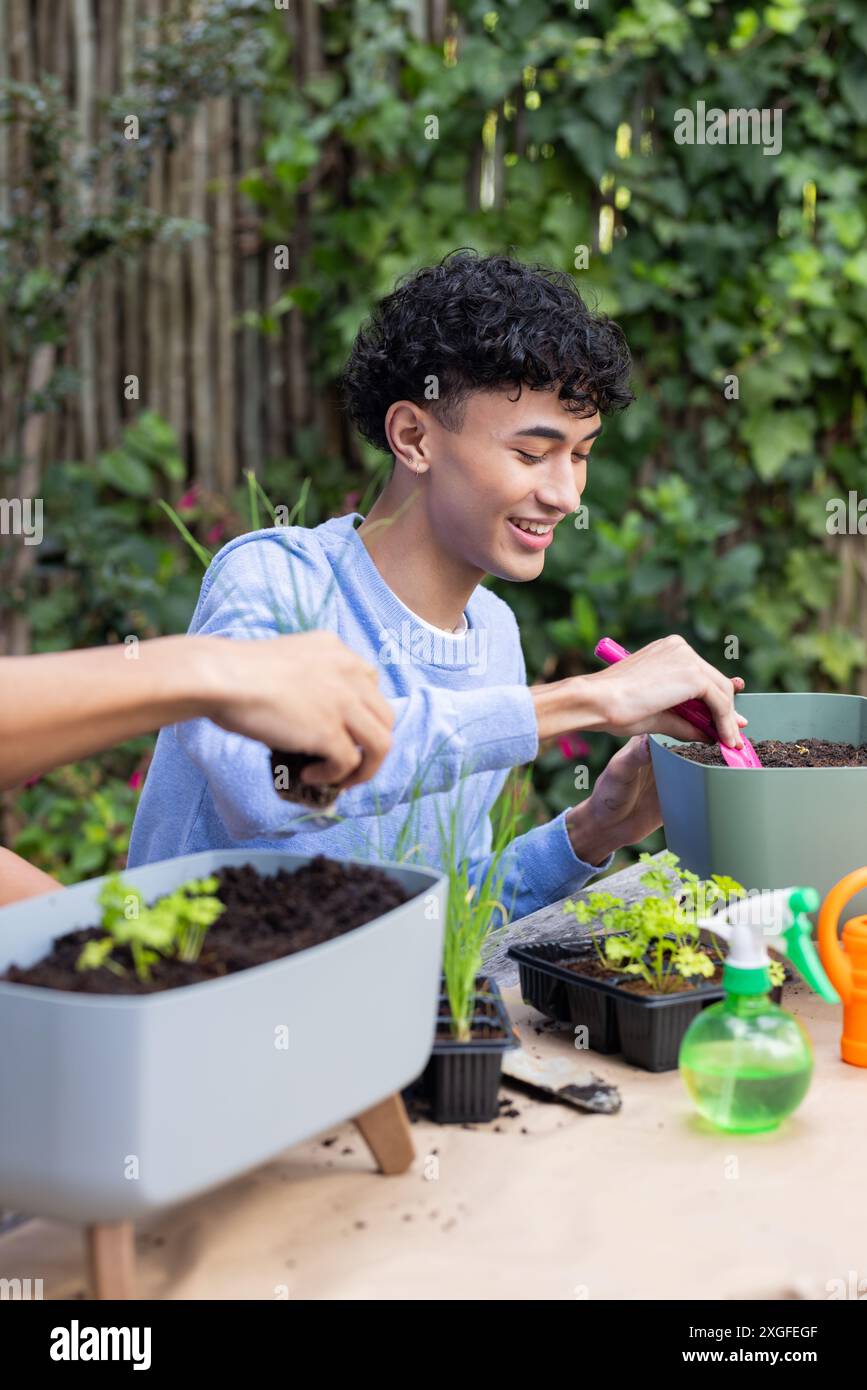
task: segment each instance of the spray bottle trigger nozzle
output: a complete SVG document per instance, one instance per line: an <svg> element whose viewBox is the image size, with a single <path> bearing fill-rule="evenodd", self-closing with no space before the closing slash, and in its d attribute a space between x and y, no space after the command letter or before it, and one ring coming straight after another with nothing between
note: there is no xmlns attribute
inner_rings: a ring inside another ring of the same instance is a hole
<svg viewBox="0 0 867 1390"><path fill-rule="evenodd" d="M792 922L784 931L785 953L806 981L827 1003L840 1003L840 997L827 976L812 941L812 929L808 914L818 908L821 900L818 892L813 887L801 887L793 890L789 896L789 909L792 915Z"/></svg>
<svg viewBox="0 0 867 1390"><path fill-rule="evenodd" d="M808 914L818 909L821 901L819 893L815 888L808 886L792 890L789 899L789 908L795 918Z"/></svg>

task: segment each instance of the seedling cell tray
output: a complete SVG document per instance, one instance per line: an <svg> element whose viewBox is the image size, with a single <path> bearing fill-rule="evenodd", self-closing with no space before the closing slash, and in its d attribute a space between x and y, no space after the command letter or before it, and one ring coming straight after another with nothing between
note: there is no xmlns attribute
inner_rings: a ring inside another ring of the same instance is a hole
<svg viewBox="0 0 867 1390"><path fill-rule="evenodd" d="M475 1036L467 1041L459 1041L451 1036L448 1015L448 999L444 990L440 996L440 1008L436 1034L430 1060L422 1076L421 1093L430 1101L432 1118L439 1123L484 1123L496 1118L503 1053L519 1045L499 988L495 981L478 979L472 1028L489 1036Z"/></svg>
<svg viewBox="0 0 867 1390"><path fill-rule="evenodd" d="M585 939L571 940L564 938L511 947L508 954L518 963L523 1000L551 1017L588 1027L588 1049L604 1054L622 1053L626 1062L652 1072L676 1069L680 1042L690 1022L701 1010L725 996L720 984L699 984L692 990L661 996L644 996L631 993L614 982L582 976L566 968L561 962L590 956L594 950ZM562 996L555 994L546 979L562 986ZM553 1014L543 1005L553 999L559 1013Z"/></svg>

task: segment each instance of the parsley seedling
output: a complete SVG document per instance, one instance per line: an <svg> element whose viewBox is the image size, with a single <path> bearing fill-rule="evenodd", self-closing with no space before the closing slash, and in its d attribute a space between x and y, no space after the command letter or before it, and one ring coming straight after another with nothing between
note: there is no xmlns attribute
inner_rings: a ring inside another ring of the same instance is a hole
<svg viewBox="0 0 867 1390"><path fill-rule="evenodd" d="M124 973L124 967L111 957L117 946L128 946L136 975L144 983L150 979L151 966L161 958L172 958L192 963L198 959L208 929L224 910L224 905L215 894L219 881L213 876L189 881L148 908L138 890L125 883L118 874L106 880L98 898L103 911L101 924L108 934L104 938L87 942L76 961L76 970L107 968L119 974Z"/></svg>
<svg viewBox="0 0 867 1390"><path fill-rule="evenodd" d="M716 875L701 881L695 873L679 868L679 857L668 851L655 858L643 852L639 861L651 866L641 876L642 885L658 891L626 907L622 899L603 891L589 894L585 901L567 900L563 907L582 925L589 925L591 938L599 963L611 972L639 976L660 994L679 989L684 981L695 976L712 977L717 964L700 943L699 921L716 905L744 895L744 887L728 876ZM598 922L608 934L599 933ZM714 944L718 958L722 958L719 948Z"/></svg>

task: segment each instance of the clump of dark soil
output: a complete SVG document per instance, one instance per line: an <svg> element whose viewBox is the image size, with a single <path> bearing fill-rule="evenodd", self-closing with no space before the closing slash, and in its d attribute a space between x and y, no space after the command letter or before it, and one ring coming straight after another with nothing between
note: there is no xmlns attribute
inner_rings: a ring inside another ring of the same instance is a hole
<svg viewBox="0 0 867 1390"><path fill-rule="evenodd" d="M107 969L76 971L75 964L85 943L106 935L100 927L76 930L56 939L49 955L25 970L12 965L2 978L7 981L76 992L125 995L150 993L215 979L292 954L344 934L407 901L408 895L394 880L374 865L339 863L319 855L308 864L293 872L282 869L272 876L263 876L250 865L225 868L217 873L217 895L225 905L225 911L208 930L199 960L192 962L161 958L152 965L150 981L138 980L128 948L118 946L111 957L125 969L120 976Z"/></svg>
<svg viewBox="0 0 867 1390"><path fill-rule="evenodd" d="M856 745L813 738L805 738L792 742L772 740L753 741L753 746L764 768L818 767L846 767L867 766L867 745ZM718 744L697 743L672 746L672 751L690 761L711 766L725 766Z"/></svg>
<svg viewBox="0 0 867 1390"><path fill-rule="evenodd" d="M275 790L282 799L322 811L329 809L337 798L338 788L332 784L309 784L301 781L301 773L308 767L320 760L314 756L302 753L292 753L279 750L271 750L271 769Z"/></svg>

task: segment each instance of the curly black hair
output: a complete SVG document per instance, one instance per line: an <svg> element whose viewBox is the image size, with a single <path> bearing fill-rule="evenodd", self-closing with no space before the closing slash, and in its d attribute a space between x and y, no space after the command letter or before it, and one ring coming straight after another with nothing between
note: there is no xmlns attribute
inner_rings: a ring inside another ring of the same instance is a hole
<svg viewBox="0 0 867 1390"><path fill-rule="evenodd" d="M567 409L578 415L609 414L625 407L635 398L629 388L631 357L622 331L609 317L589 310L569 275L536 265L531 267L507 255L482 256L465 248L449 254L440 264L420 269L399 281L394 291L380 302L358 333L341 380L347 409L362 435L383 452L391 454L384 427L386 412L394 401L407 398L434 411L446 429L460 430L466 398L475 390L512 389L557 390ZM436 380L437 399L429 400L431 378Z"/></svg>

